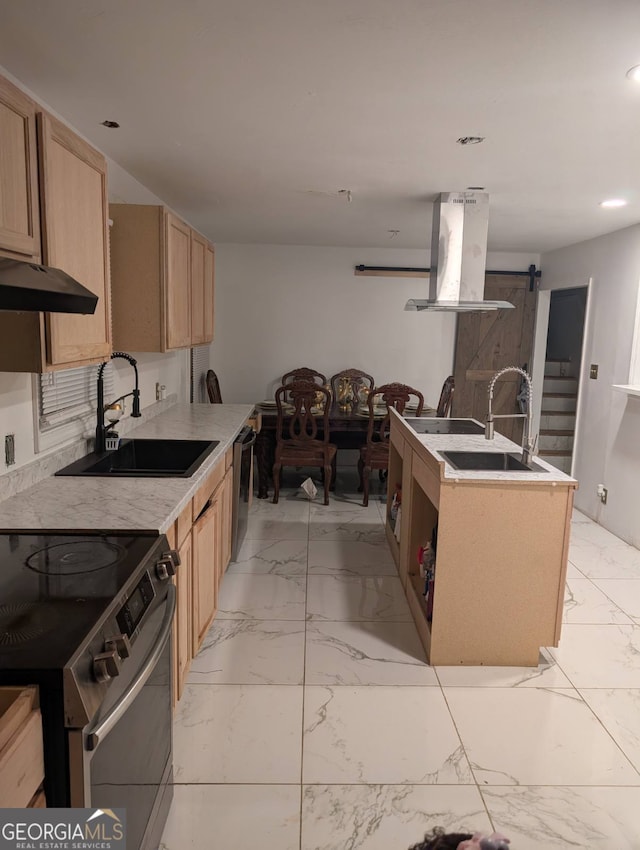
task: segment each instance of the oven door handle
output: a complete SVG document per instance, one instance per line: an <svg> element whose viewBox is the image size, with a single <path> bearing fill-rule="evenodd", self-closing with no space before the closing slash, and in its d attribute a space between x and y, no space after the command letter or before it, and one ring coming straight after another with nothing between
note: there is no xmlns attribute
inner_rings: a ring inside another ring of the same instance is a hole
<svg viewBox="0 0 640 850"><path fill-rule="evenodd" d="M111 730L128 709L151 675L166 645L171 633L172 623L176 607L176 590L174 585L169 585L167 589L167 597L166 601L167 609L156 642L144 661L138 675L104 719L96 726L87 732L86 743L86 748L91 751L96 749L101 741Z"/></svg>

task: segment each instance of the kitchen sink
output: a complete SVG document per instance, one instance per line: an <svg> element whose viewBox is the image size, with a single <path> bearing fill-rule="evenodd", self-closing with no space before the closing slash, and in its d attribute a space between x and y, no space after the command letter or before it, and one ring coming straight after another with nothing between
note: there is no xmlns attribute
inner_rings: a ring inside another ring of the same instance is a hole
<svg viewBox="0 0 640 850"><path fill-rule="evenodd" d="M90 454L55 473L58 476L135 477L180 477L189 478L218 445L218 441L159 439L123 439L116 451Z"/></svg>
<svg viewBox="0 0 640 850"><path fill-rule="evenodd" d="M460 470L479 471L536 472L548 472L544 468L533 462L527 465L522 462L518 455L504 452L464 451L443 451L439 453L455 468Z"/></svg>
<svg viewBox="0 0 640 850"><path fill-rule="evenodd" d="M429 418L419 417L409 417L404 420L416 433L423 434L479 434L484 433L484 426L470 419Z"/></svg>

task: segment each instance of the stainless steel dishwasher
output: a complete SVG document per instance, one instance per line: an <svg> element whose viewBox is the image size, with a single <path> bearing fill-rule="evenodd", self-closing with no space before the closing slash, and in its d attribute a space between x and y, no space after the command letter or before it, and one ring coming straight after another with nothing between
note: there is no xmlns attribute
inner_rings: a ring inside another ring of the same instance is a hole
<svg viewBox="0 0 640 850"><path fill-rule="evenodd" d="M233 452L233 492L232 515L232 540L231 561L236 561L238 553L246 532L249 506L249 491L251 479L252 449L256 439L256 434L250 426L244 426L234 443Z"/></svg>

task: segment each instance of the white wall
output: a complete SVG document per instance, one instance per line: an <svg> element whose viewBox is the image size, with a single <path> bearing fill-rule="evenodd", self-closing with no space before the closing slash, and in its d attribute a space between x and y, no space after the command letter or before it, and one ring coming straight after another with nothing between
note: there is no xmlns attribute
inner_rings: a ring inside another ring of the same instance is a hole
<svg viewBox="0 0 640 850"><path fill-rule="evenodd" d="M576 448L575 475L580 483L575 505L617 535L639 547L640 540L640 399L628 397L612 389L611 384L624 384L628 381L640 271L640 226L635 226L544 255L542 259L542 289L551 290L585 285L592 278L592 300L588 325L581 397L581 429ZM596 495L596 487L600 482L608 488L608 502L603 506ZM599 368L598 380L588 379L589 364L597 364Z"/></svg>
<svg viewBox="0 0 640 850"><path fill-rule="evenodd" d="M372 374L378 384L396 380L413 386L424 393L427 404L436 405L443 381L452 371L457 314L403 312L408 297L427 297L428 279L354 276L356 264L425 267L430 262L427 250L224 244L216 246L215 338L211 346L211 365L219 376L224 402L254 402L271 396L282 375L296 366L309 366L329 376L344 368L359 368ZM537 256L505 254L488 256L488 268L525 270Z"/></svg>

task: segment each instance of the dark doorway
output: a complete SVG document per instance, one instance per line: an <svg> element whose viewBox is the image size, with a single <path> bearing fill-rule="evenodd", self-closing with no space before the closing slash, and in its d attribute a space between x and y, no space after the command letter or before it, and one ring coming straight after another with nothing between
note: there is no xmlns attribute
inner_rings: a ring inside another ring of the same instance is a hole
<svg viewBox="0 0 640 850"><path fill-rule="evenodd" d="M581 369L581 362L588 287L581 287L551 291L542 400L538 452L540 457L570 475L574 443L576 415Z"/></svg>

